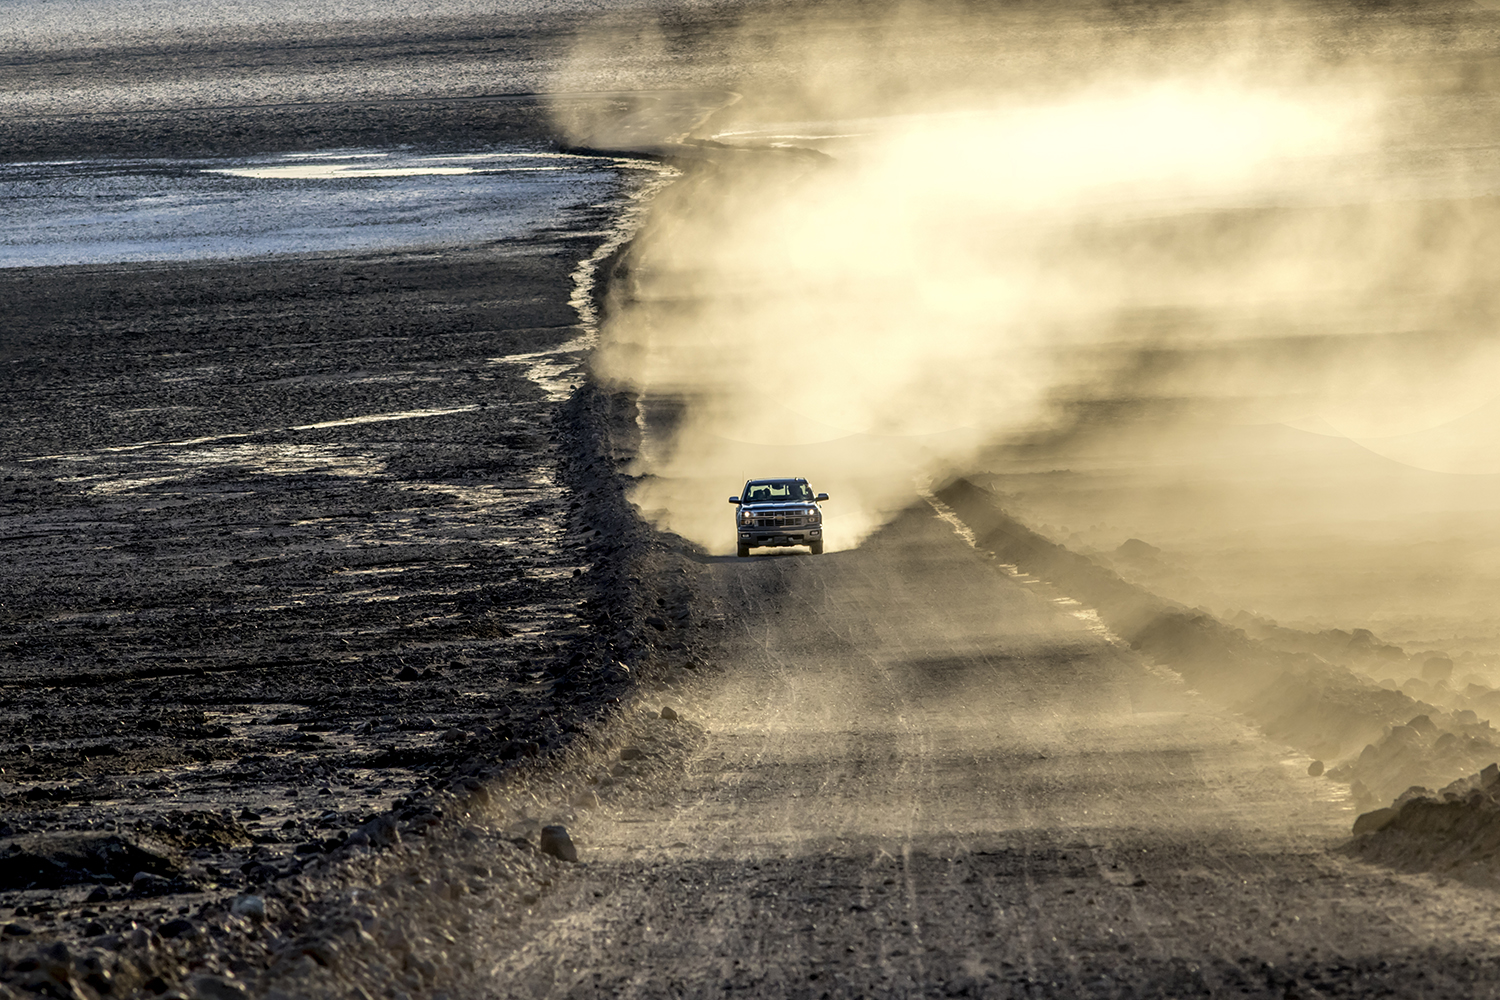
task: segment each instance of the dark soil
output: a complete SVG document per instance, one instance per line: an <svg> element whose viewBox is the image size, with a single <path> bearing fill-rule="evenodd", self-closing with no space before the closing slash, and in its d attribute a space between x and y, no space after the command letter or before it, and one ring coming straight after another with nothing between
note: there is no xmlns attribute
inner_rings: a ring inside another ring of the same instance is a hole
<svg viewBox="0 0 1500 1000"><path fill-rule="evenodd" d="M93 969L118 993L181 980L195 968L234 969L202 957L226 946L230 902L246 894L270 901L281 943L318 923L327 875L352 854L423 838L444 819L430 792L470 800L490 780L596 743L637 679L670 663L696 665L678 586L643 566L650 533L626 506L607 425L628 441L633 410L584 385L582 370L534 381L513 355L555 351L582 332L568 301L574 269L600 239L557 234L487 250L236 262L4 271L0 383L0 855L0 981L80 984ZM241 973L269 962L273 943L230 935ZM610 221L602 207L576 229L596 233ZM72 949L68 962L46 966L51 941ZM563 366L583 359L575 349L555 355Z"/></svg>

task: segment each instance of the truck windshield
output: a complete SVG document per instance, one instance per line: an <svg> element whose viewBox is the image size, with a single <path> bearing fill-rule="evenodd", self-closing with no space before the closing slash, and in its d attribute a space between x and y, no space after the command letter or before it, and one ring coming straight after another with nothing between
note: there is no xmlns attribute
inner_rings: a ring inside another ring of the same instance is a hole
<svg viewBox="0 0 1500 1000"><path fill-rule="evenodd" d="M811 501L813 497L812 489L804 483L783 481L748 482L745 492L745 502Z"/></svg>

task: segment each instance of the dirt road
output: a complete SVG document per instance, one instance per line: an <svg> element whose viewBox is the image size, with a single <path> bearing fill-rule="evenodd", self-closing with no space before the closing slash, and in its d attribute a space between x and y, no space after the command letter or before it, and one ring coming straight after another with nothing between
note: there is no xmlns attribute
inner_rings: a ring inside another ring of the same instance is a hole
<svg viewBox="0 0 1500 1000"><path fill-rule="evenodd" d="M856 552L707 560L701 583L724 614L723 681L682 712L709 732L679 778L625 807L611 807L579 832L586 864L540 904L534 938L493 963L493 994L510 997L805 996L1491 996L1500 991L1491 897L1475 889L1398 876L1339 855L1352 813L1342 787L1306 776L1306 762L1151 671L1065 600L981 557L929 510L913 509Z"/></svg>

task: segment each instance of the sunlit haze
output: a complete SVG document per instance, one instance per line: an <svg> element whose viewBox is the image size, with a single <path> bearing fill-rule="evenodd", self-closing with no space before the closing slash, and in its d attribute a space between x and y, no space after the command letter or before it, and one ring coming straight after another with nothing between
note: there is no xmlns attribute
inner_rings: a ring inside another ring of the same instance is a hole
<svg viewBox="0 0 1500 1000"><path fill-rule="evenodd" d="M1304 43L1330 20L1289 10L1159 22L1155 42L1183 58L1151 62L1099 12L1042 23L1020 15L966 16L941 7L925 22L906 9L868 34L802 24L782 35L762 22L744 27L745 44L800 54L803 78L766 80L746 71L741 102L708 123L703 138L776 148L700 172L661 200L635 253L596 365L603 377L671 402L642 467L635 499L664 525L719 553L731 548L722 499L749 475L801 474L832 494L830 547L851 547L911 497L914 485L959 473L1132 465L1142 487L1248 462L1272 481L1289 473L1276 427L1393 460L1396 467L1458 474L1500 472L1489 409L1500 355L1488 325L1492 293L1483 266L1500 167L1460 112L1429 119L1433 96L1415 92L1373 53L1432 41L1395 23L1355 60ZM1223 452L1227 432L1256 440L1239 460ZM956 57L933 66L923 60L950 40ZM1042 68L1037 52L1061 54Z"/></svg>

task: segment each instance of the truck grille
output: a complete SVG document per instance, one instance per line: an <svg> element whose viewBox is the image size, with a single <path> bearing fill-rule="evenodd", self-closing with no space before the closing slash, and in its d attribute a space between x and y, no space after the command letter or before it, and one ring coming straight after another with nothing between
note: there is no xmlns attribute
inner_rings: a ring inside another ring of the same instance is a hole
<svg viewBox="0 0 1500 1000"><path fill-rule="evenodd" d="M799 527L806 525L807 519L805 515L777 514L761 514L756 516L750 524L751 527L764 528Z"/></svg>

